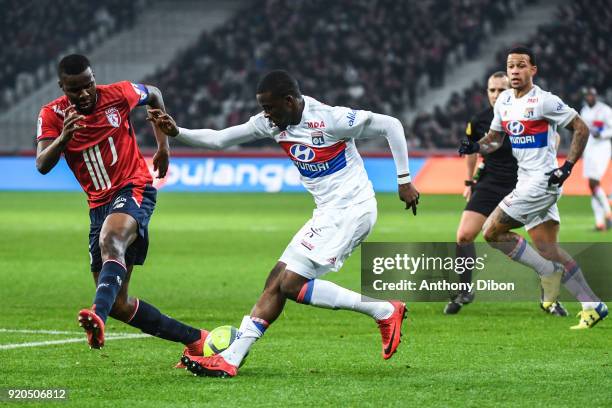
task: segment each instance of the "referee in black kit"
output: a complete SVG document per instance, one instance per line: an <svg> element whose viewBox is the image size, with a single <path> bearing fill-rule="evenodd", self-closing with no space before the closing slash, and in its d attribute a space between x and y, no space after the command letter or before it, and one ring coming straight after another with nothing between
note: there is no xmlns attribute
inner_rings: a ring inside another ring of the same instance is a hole
<svg viewBox="0 0 612 408"><path fill-rule="evenodd" d="M476 153L466 156L467 174L463 195L468 202L463 212L456 236L456 256L476 258L476 254L473 242L480 232L485 221L503 198L513 190L517 181L517 163L512 154L512 150L509 138L505 137L501 148L483 158L483 162L477 167L478 158ZM499 95L510 86L506 73L499 71L492 74L487 80L487 97L491 106L473 116L467 124L466 131L467 138L476 142L486 135L494 115L493 107ZM444 309L444 314L457 314L465 304L471 303L475 297L473 292L462 291L451 296L451 300ZM459 277L461 283L468 283L472 281L472 270L468 269Z"/></svg>

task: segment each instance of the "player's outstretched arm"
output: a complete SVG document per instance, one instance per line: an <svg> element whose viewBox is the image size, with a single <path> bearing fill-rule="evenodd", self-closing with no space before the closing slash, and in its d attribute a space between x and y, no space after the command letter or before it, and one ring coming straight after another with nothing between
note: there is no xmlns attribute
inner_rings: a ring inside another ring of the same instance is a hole
<svg viewBox="0 0 612 408"><path fill-rule="evenodd" d="M458 151L460 155L477 153L486 154L490 153L498 149L502 146L505 135L504 133L490 129L488 133L482 138L478 142L474 142L466 138L462 140Z"/></svg>
<svg viewBox="0 0 612 408"><path fill-rule="evenodd" d="M218 150L250 141L256 140L257 138L251 125L246 123L221 130L205 129L187 129L178 127L172 117L168 114L159 110L153 109L148 111L148 120L154 123L167 135L173 137L182 142L192 146Z"/></svg>
<svg viewBox="0 0 612 408"><path fill-rule="evenodd" d="M64 119L62 131L58 138L50 139L43 139L39 141L37 146L36 165L38 171L42 174L47 174L58 162L66 146L73 136L74 132L85 127L85 125L79 124L80 120L84 119L84 116L77 113L73 104L64 109Z"/></svg>
<svg viewBox="0 0 612 408"><path fill-rule="evenodd" d="M167 135L152 122L153 131L158 145L158 149L153 158L153 166L155 171L158 171L158 178L162 178L166 175L169 165L169 160L170 152ZM159 110L165 113L165 106L161 92L157 87L150 85L145 85L148 92L147 106L150 108Z"/></svg>
<svg viewBox="0 0 612 408"><path fill-rule="evenodd" d="M400 121L396 118L387 115L371 113L369 118L366 122L361 133L361 137L383 136L387 139L396 166L398 187L398 192L400 200L406 203L406 209L411 208L414 215L416 215L420 194L412 183L409 171L409 161L408 150L404 130Z"/></svg>
<svg viewBox="0 0 612 408"><path fill-rule="evenodd" d="M488 133L478 142L480 146L479 153L483 154L487 154L492 152L498 149L503 145L503 141L505 136L505 133L493 130L490 129Z"/></svg>

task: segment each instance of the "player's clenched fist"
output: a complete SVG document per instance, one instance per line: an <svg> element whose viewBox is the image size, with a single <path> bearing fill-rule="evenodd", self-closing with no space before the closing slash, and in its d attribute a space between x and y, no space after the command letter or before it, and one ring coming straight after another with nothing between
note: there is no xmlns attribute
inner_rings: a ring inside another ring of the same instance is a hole
<svg viewBox="0 0 612 408"><path fill-rule="evenodd" d="M151 109L146 112L148 113L147 120L151 122L155 125L164 133L169 136L175 137L179 134L178 128L174 119L168 114L159 109Z"/></svg>
<svg viewBox="0 0 612 408"><path fill-rule="evenodd" d="M60 141L64 144L68 143L72 138L74 136L74 132L85 127L85 124L79 124L78 121L83 120L84 116L77 113L74 105L69 105L64 111L64 116L63 129L60 136Z"/></svg>

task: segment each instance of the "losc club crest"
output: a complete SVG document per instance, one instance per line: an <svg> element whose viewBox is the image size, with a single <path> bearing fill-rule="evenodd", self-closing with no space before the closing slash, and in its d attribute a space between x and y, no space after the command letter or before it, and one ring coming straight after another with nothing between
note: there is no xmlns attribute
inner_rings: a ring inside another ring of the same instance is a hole
<svg viewBox="0 0 612 408"><path fill-rule="evenodd" d="M312 142L313 145L316 146L320 146L324 144L325 143L324 136L323 132L321 131L313 131L315 132L311 132Z"/></svg>
<svg viewBox="0 0 612 408"><path fill-rule="evenodd" d="M114 107L108 108L105 112L107 119L111 126L117 128L119 127L121 122L121 118L118 109Z"/></svg>

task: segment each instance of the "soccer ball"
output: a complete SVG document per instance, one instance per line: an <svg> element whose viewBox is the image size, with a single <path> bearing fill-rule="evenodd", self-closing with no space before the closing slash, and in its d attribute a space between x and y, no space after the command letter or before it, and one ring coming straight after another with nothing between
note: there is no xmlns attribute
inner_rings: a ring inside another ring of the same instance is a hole
<svg viewBox="0 0 612 408"><path fill-rule="evenodd" d="M229 325L225 325L216 328L209 333L205 341L203 353L206 358L220 353L227 349L234 341L238 333L238 328Z"/></svg>

